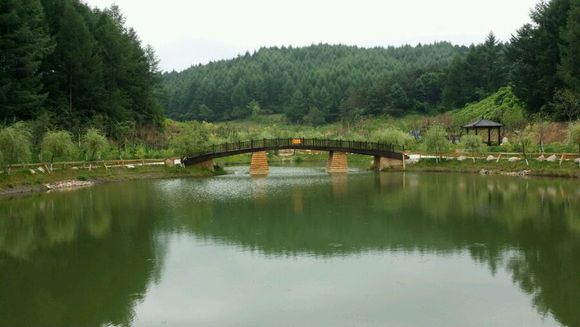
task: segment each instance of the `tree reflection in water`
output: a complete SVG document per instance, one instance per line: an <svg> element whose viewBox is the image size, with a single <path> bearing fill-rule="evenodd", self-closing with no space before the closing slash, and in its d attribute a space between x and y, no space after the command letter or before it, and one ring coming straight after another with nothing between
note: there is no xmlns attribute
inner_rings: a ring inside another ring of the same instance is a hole
<svg viewBox="0 0 580 327"><path fill-rule="evenodd" d="M471 175L381 173L335 178L319 175L252 180L243 176L105 185L75 192L37 195L0 201L0 326L85 326L130 325L137 305L153 282L159 281L168 240L159 236L188 233L195 238L250 250L265 256L312 256L316 257L345 256L372 251L390 253L420 253L438 256L468 254L474 261L487 267L492 275L501 270L509 272L515 284L532 296L535 308L541 313L550 314L565 326L580 326L580 312L576 307L580 300L580 189L576 180L526 179Z"/></svg>
<svg viewBox="0 0 580 327"><path fill-rule="evenodd" d="M0 201L0 300L0 326L84 326L130 325L133 318L133 309L153 280L158 279L165 249L155 238L155 225L153 217L159 212L147 188L133 187L129 184L103 186L98 190L89 189L66 193L42 194Z"/></svg>
<svg viewBox="0 0 580 327"><path fill-rule="evenodd" d="M175 216L181 217L179 224L195 235L216 242L239 246L272 256L293 256L306 255L325 256L346 255L368 251L416 251L438 255L450 255L467 251L475 262L486 264L493 275L499 268L508 271L521 289L533 296L533 304L540 313L552 313L559 322L567 326L580 326L580 312L576 306L580 301L580 189L576 180L542 179L528 179L470 175L383 173L375 176L359 177L343 181L331 180L330 184L310 184L306 187L293 187L285 192L275 192L276 181L271 182L267 199L263 194L258 200L226 196L218 200L201 199L192 204L201 215L191 215L179 210L189 210L190 205L176 206Z"/></svg>

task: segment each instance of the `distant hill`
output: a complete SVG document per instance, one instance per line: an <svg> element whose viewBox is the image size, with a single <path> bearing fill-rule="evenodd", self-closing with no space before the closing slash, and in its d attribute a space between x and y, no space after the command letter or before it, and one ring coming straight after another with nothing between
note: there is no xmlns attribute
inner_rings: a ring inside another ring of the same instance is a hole
<svg viewBox="0 0 580 327"><path fill-rule="evenodd" d="M194 66L182 72L164 73L163 82L166 91L165 106L167 116L179 120L201 120L214 121L244 118L258 111L270 113L285 113L291 122L322 123L363 113L372 114L386 113L401 114L407 111L433 111L441 105L445 73L455 57L462 57L470 50L466 47L455 46L447 42L425 45L379 48L362 48L351 46L322 44L299 48L287 47L263 48L252 54L247 53L232 60L225 60L203 65Z"/></svg>
<svg viewBox="0 0 580 327"><path fill-rule="evenodd" d="M169 117L180 120L196 119L209 121L239 119L259 113L284 113L290 122L316 125L339 120L350 120L362 115L403 115L411 112L432 114L459 108L482 100L508 85L514 96L519 99L527 116L571 121L580 117L580 40L580 2L571 0L552 0L539 3L530 15L532 24L526 24L516 31L508 44L500 43L491 32L483 43L466 47L455 46L447 42L425 45L379 48L362 48L351 46L321 44L298 48L264 48L252 54L246 54L233 59L192 67L180 73L174 72L164 74L165 97L162 101Z"/></svg>

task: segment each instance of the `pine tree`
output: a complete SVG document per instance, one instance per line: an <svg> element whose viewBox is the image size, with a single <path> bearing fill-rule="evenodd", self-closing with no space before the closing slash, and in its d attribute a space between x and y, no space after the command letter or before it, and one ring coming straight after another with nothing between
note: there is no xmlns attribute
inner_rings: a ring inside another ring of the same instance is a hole
<svg viewBox="0 0 580 327"><path fill-rule="evenodd" d="M560 76L564 83L566 88L573 91L580 96L580 0L574 0L571 5L567 21L567 29L563 35L563 41L561 44L561 64L558 69L559 76Z"/></svg>
<svg viewBox="0 0 580 327"><path fill-rule="evenodd" d="M42 104L46 97L46 93L42 89L39 70L42 59L53 50L46 30L43 10L38 0L1 0L0 5L0 120L15 119L30 119L39 113Z"/></svg>
<svg viewBox="0 0 580 327"><path fill-rule="evenodd" d="M307 108L307 104L303 94L300 90L296 90L291 99L288 107L286 113L286 117L292 122L301 122L306 114L308 109Z"/></svg>
<svg viewBox="0 0 580 327"><path fill-rule="evenodd" d="M550 114L553 108L549 105L552 101L556 91L564 85L558 73L561 58L560 45L563 41L563 36L566 26L571 0L553 0L549 2L541 2L531 14L534 25L528 24L519 30L516 36L512 37L509 56L512 66L510 79L514 92L526 105L529 112L536 112L543 111Z"/></svg>
<svg viewBox="0 0 580 327"><path fill-rule="evenodd" d="M47 72L44 79L45 84L50 94L47 102L58 115L61 125L69 128L88 123L95 114L105 112L102 100L103 92L102 69L102 63L97 54L95 41L84 18L77 10L73 3L65 2L61 13L58 17L53 17L57 30L53 31L57 45L53 54L47 58L45 68Z"/></svg>
<svg viewBox="0 0 580 327"><path fill-rule="evenodd" d="M507 72L504 54L503 53L503 47L497 40L494 33L490 32L486 40L482 46L483 68L483 82L485 92L484 96L487 96L497 91L501 87L507 85Z"/></svg>

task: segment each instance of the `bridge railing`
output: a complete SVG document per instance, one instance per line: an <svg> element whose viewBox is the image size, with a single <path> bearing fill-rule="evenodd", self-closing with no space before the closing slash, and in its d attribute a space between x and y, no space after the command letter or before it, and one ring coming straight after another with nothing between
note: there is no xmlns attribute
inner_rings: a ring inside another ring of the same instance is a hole
<svg viewBox="0 0 580 327"><path fill-rule="evenodd" d="M224 153L233 152L256 149L294 148L294 149L307 148L332 149L340 150L363 151L390 152L395 152L395 146L385 143L341 140L337 140L310 138L277 138L273 139L262 139L242 141L226 143L208 146L205 150L191 154L187 157L195 157L220 153Z"/></svg>

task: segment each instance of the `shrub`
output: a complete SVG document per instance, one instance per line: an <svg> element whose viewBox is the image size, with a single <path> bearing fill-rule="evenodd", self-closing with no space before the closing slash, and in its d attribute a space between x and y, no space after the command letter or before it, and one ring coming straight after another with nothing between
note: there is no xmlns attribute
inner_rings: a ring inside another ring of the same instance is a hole
<svg viewBox="0 0 580 327"><path fill-rule="evenodd" d="M41 150L42 156L48 160L51 166L55 159L66 160L70 159L74 151L75 146L72 141L71 137L69 133L65 131L53 131L55 132L48 131L44 136L42 140L41 146Z"/></svg>
<svg viewBox="0 0 580 327"><path fill-rule="evenodd" d="M97 158L100 158L106 151L108 143L105 137L96 129L91 128L85 133L83 140L83 148L86 154L89 161L93 161Z"/></svg>
<svg viewBox="0 0 580 327"><path fill-rule="evenodd" d="M174 153L179 156L185 157L194 153L206 150L209 145L209 133L200 123L191 123L183 127L179 134L173 137L170 141L170 145Z"/></svg>
<svg viewBox="0 0 580 327"><path fill-rule="evenodd" d="M0 130L0 164L5 165L23 163L29 161L31 157L31 133L26 129L22 123L17 123L9 127L4 128Z"/></svg>
<svg viewBox="0 0 580 327"><path fill-rule="evenodd" d="M485 150L485 146L482 142L481 138L477 135L473 134L462 135L460 143L464 149L473 155L479 153L484 152ZM473 158L474 163L475 162L475 158Z"/></svg>
<svg viewBox="0 0 580 327"><path fill-rule="evenodd" d="M384 143L391 145L396 147L403 148L410 145L414 142L414 138L408 134L397 129L392 128L390 129L382 130L378 130L374 132L371 136L372 140L377 142Z"/></svg>
<svg viewBox="0 0 580 327"><path fill-rule="evenodd" d="M519 149L519 150L524 156L527 165L529 165L527 157L528 152L532 151L532 147L534 143L536 136L532 129L529 127L515 132L514 142Z"/></svg>
<svg viewBox="0 0 580 327"><path fill-rule="evenodd" d="M580 122L576 122L578 123L570 124L569 129L569 142L570 144L578 147L578 151L580 155Z"/></svg>
<svg viewBox="0 0 580 327"><path fill-rule="evenodd" d="M426 131L424 137L424 142L427 150L435 153L436 157L442 152L447 150L449 146L449 142L447 138L447 134L445 130L442 126L438 125L434 125Z"/></svg>

